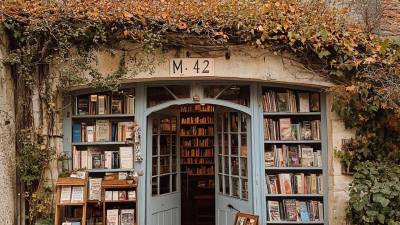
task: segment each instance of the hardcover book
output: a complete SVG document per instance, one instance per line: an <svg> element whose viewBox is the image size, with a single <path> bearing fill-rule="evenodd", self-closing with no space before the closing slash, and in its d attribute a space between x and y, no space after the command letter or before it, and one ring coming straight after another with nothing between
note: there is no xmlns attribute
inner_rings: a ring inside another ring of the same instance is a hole
<svg viewBox="0 0 400 225"><path fill-rule="evenodd" d="M74 186L72 187L71 196L71 203L82 203L83 201L84 187L80 186Z"/></svg>
<svg viewBox="0 0 400 225"><path fill-rule="evenodd" d="M280 135L280 139L283 140L290 140L292 139L291 126L291 119L289 118L281 118L279 119Z"/></svg>
<svg viewBox="0 0 400 225"><path fill-rule="evenodd" d="M306 202L300 202L300 217L302 222L309 222L310 220L309 214Z"/></svg>
<svg viewBox="0 0 400 225"><path fill-rule="evenodd" d="M310 96L310 111L313 112L319 112L320 110L320 97L319 93L312 93Z"/></svg>
<svg viewBox="0 0 400 225"><path fill-rule="evenodd" d="M128 147L120 147L120 167L123 169L132 169L133 167L133 148L130 146L126 146Z"/></svg>
<svg viewBox="0 0 400 225"><path fill-rule="evenodd" d="M88 104L89 106L89 100L87 96L80 96L82 97L78 97L78 106L77 111L78 115L87 115L88 113L88 108L89 110Z"/></svg>
<svg viewBox="0 0 400 225"><path fill-rule="evenodd" d="M61 191L60 202L61 204L70 203L71 201L71 186L62 186Z"/></svg>
<svg viewBox="0 0 400 225"><path fill-rule="evenodd" d="M277 201L269 201L267 202L268 208L268 216L270 221L279 221L281 220L280 213L280 209L279 202Z"/></svg>
<svg viewBox="0 0 400 225"><path fill-rule="evenodd" d="M111 104L111 108L112 114L121 114L122 112L122 101L119 97L113 96Z"/></svg>
<svg viewBox="0 0 400 225"><path fill-rule="evenodd" d="M102 178L90 178L89 181L89 200L95 200L100 201L101 199L101 188Z"/></svg>
<svg viewBox="0 0 400 225"><path fill-rule="evenodd" d="M95 126L86 126L86 132L87 138L87 142L95 142Z"/></svg>
<svg viewBox="0 0 400 225"><path fill-rule="evenodd" d="M113 195L113 191L105 191L105 200L108 201L113 201L113 197L112 199Z"/></svg>
<svg viewBox="0 0 400 225"><path fill-rule="evenodd" d="M109 141L110 137L110 125L108 120L97 120L96 123L96 141L99 142L105 142Z"/></svg>
<svg viewBox="0 0 400 225"><path fill-rule="evenodd" d="M300 162L300 158L298 148L297 146L289 146L288 154L289 164L290 167L299 167L301 165Z"/></svg>
<svg viewBox="0 0 400 225"><path fill-rule="evenodd" d="M296 200L294 199L288 199L284 200L284 205L286 213L286 220L291 221L297 221L297 217Z"/></svg>
<svg viewBox="0 0 400 225"><path fill-rule="evenodd" d="M309 97L310 97L309 93L298 93L299 99L299 108L300 112L309 112L310 110L310 106Z"/></svg>
<svg viewBox="0 0 400 225"><path fill-rule="evenodd" d="M277 101L278 111L281 112L288 112L289 110L289 105L288 100L289 102L289 96L287 92L283 93L277 93Z"/></svg>
<svg viewBox="0 0 400 225"><path fill-rule="evenodd" d="M72 126L72 142L81 142L82 138L81 128L81 124L80 123L76 123L74 122Z"/></svg>
<svg viewBox="0 0 400 225"><path fill-rule="evenodd" d="M119 225L119 210L117 209L111 209L107 210L107 225Z"/></svg>
<svg viewBox="0 0 400 225"><path fill-rule="evenodd" d="M310 167L314 166L313 161L314 161L314 157L313 148L307 147L302 147L301 149L302 153L301 160L301 165L304 167Z"/></svg>
<svg viewBox="0 0 400 225"><path fill-rule="evenodd" d="M120 214L121 218L121 224L119 225L134 225L135 220L134 217L134 209L122 209Z"/></svg>
<svg viewBox="0 0 400 225"><path fill-rule="evenodd" d="M290 174L286 174L282 173L278 175L279 179L280 188L281 190L281 194L292 194L292 191L291 178Z"/></svg>

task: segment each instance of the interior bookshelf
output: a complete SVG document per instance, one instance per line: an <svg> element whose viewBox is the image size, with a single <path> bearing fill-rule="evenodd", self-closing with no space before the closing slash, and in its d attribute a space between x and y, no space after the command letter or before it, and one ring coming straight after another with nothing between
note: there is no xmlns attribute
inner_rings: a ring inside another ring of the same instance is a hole
<svg viewBox="0 0 400 225"><path fill-rule="evenodd" d="M321 93L317 91L309 91L272 87L264 87L262 91L264 126L264 151L266 220L267 224L326 224L327 219L326 212L327 207L326 182L326 167L324 139L321 133L323 124Z"/></svg>
<svg viewBox="0 0 400 225"><path fill-rule="evenodd" d="M80 174L85 173L85 200L86 211L82 214L86 216L72 225L95 225L100 224L107 225L107 209L115 211L110 211L110 218L118 219L121 225L130 225L137 224L136 190L137 182L133 185L127 182L136 181L134 178L134 145L137 141L137 126L135 122L135 89L125 89L118 92L102 92L86 94L76 94L73 99L71 121L71 146L72 166L73 174ZM111 200L107 200L104 191L108 188L114 192L115 196L111 196Z"/></svg>
<svg viewBox="0 0 400 225"><path fill-rule="evenodd" d="M180 107L180 120L181 124L180 131L181 161L182 171L186 171L188 176L214 176L214 150L213 146L214 136L214 106L210 105L203 105L197 104L195 105L186 105Z"/></svg>

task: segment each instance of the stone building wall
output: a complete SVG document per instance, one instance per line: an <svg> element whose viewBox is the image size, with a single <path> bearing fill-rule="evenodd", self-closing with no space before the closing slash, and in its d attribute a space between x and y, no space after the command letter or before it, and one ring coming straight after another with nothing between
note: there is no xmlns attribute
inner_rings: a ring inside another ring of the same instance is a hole
<svg viewBox="0 0 400 225"><path fill-rule="evenodd" d="M399 37L400 35L400 1L398 0L381 0L383 1L382 20L380 24L381 34L385 36L394 37Z"/></svg>
<svg viewBox="0 0 400 225"><path fill-rule="evenodd" d="M15 163L15 136L14 113L14 86L10 71L0 64L0 224L5 225L11 225L15 224L16 206ZM0 59L4 57L7 53L7 41L0 28Z"/></svg>

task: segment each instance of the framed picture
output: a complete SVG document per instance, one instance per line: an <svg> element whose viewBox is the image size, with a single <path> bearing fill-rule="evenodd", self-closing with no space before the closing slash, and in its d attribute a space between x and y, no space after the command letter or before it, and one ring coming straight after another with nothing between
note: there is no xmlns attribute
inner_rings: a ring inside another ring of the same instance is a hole
<svg viewBox="0 0 400 225"><path fill-rule="evenodd" d="M249 214L238 212L236 216L235 224L233 225L259 225L258 221L259 217L260 216Z"/></svg>

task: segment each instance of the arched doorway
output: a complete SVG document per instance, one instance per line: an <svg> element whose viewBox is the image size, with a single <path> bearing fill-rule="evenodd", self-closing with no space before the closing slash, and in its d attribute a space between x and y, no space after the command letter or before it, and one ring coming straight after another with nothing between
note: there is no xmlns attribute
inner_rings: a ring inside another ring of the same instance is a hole
<svg viewBox="0 0 400 225"><path fill-rule="evenodd" d="M251 115L248 110L240 110L233 103L217 100L210 100L203 103L189 103L192 101L178 100L169 102L148 114L147 137L147 159L146 178L147 182L146 195L146 223L153 225L178 225L199 224L203 221L199 217L200 211L199 207L203 204L207 209L207 201L211 192L213 205L208 205L215 213L211 221L201 224L214 225L232 225L237 210L244 212L253 212L252 175L250 167L252 160L251 151L252 145L251 130ZM208 180L212 181L199 183L210 188L212 183L212 191L197 197L189 184L192 180ZM184 198L191 199L193 205L192 210L186 210L191 206L185 205ZM197 113L206 113L205 118L211 118L203 121ZM212 141L206 146L198 144L206 140ZM199 163L200 169L193 165L188 166L192 162ZM208 157L213 161L198 161L197 157L202 160ZM194 147L188 155L186 147ZM188 212L194 212L193 216L186 217ZM189 126L194 133L186 133ZM197 118L192 123L188 123L190 118ZM212 155L204 153L211 148ZM202 176L209 176L205 179L196 178ZM191 110L199 107L200 111ZM187 146L186 142L194 145ZM213 110L200 110L209 108ZM189 138L189 142L184 138Z"/></svg>

